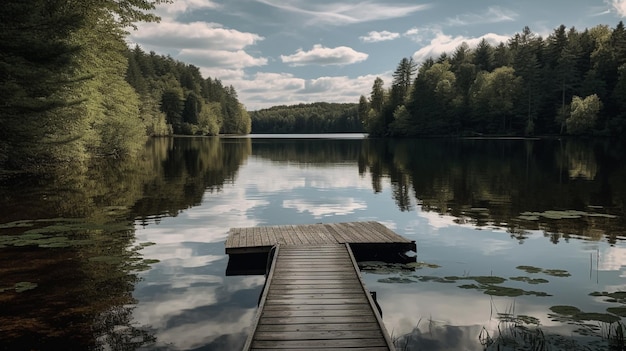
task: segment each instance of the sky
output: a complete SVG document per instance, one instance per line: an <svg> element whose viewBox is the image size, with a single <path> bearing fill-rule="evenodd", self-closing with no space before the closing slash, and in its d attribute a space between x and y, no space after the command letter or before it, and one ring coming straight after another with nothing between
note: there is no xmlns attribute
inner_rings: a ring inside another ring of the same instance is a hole
<svg viewBox="0 0 626 351"><path fill-rule="evenodd" d="M141 23L128 36L129 45L139 44L146 52L152 51L198 67L204 77L219 78L224 85L232 85L238 93L239 100L250 111L281 105L317 102L358 102L360 95L368 96L375 78L380 76L388 87L392 73L402 58L411 57L419 64L430 56L437 57L443 52L451 53L464 41L472 48L483 38L495 45L504 42L527 26L534 32L545 38L561 24L581 30L602 24L614 27L626 17L626 0L530 0L522 1L500 0L442 0L435 2L413 2L406 0L175 0L170 4L159 5L155 13L162 17L160 23Z"/></svg>

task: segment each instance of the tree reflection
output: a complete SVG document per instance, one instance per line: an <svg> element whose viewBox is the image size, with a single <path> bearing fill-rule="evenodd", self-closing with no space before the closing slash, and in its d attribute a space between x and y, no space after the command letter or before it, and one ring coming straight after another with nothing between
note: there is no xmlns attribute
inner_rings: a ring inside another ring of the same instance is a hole
<svg viewBox="0 0 626 351"><path fill-rule="evenodd" d="M0 343L4 349L132 350L155 341L153 331L132 325L132 317L135 301L132 294L139 279L139 273L155 261L143 257L140 249L152 243L136 243L134 220L140 218L147 220L166 215L175 215L185 209L199 204L205 191L215 192L236 175L238 168L251 153L249 139L221 142L216 138L195 138L173 139L153 139L138 158L118 161L104 160L94 163L87 169L63 169L44 178L13 177L0 184L0 213L4 214L0 228L0 274L3 278L0 284L1 326ZM24 291L12 287L25 285L29 288Z"/></svg>
<svg viewBox="0 0 626 351"><path fill-rule="evenodd" d="M409 193L411 189L423 211L432 211L456 217L458 222L471 223L479 227L486 226L502 227L513 233L512 237L523 243L525 230L543 230L554 244L572 234L596 240L604 238L613 241L624 227L624 208L626 173L623 155L614 151L624 148L621 144L605 140L538 140L450 139L394 140L373 139L364 141L363 154L359 156L359 172L371 172L374 192L380 192L382 179L389 178L397 205L402 211L411 210ZM585 212L574 219L545 211L579 210ZM525 216L526 212L540 213L537 217Z"/></svg>

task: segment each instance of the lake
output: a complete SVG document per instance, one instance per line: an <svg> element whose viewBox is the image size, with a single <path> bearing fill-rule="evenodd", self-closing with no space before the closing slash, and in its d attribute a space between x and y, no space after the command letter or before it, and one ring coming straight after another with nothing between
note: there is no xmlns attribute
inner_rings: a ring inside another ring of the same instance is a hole
<svg viewBox="0 0 626 351"><path fill-rule="evenodd" d="M238 350L244 345L264 281L263 275L225 275L229 257L224 254L224 242L231 227L364 221L377 221L417 243L416 262L408 265L360 262L366 287L376 292L385 324L400 350L579 350L621 349L624 344L624 317L626 313L626 144L607 140L451 139L403 140L366 139L361 135L260 136L245 137L153 139L137 159L121 162L103 161L87 170L70 168L48 177L14 177L2 180L0 197L0 345L6 350Z"/></svg>

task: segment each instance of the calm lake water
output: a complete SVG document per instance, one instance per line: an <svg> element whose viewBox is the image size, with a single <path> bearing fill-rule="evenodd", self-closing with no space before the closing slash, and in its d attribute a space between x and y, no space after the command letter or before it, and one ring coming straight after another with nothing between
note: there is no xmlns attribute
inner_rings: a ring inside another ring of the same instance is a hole
<svg viewBox="0 0 626 351"><path fill-rule="evenodd" d="M401 350L504 350L508 349L601 350L624 341L623 326L626 309L626 161L624 144L600 140L368 140L359 135L321 135L304 137L184 138L152 140L138 160L98 165L86 173L71 169L46 179L7 179L0 188L0 350L239 350L243 345L254 316L265 277L250 275L227 276L224 242L231 227L375 220L417 243L417 263L406 266L362 261L365 285L377 293L386 326Z"/></svg>

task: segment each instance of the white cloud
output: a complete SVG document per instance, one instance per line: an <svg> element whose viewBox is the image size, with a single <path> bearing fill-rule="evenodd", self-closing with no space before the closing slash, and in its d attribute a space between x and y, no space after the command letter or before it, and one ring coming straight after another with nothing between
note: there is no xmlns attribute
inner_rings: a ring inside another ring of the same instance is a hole
<svg viewBox="0 0 626 351"><path fill-rule="evenodd" d="M517 16L515 12L496 6L494 7L490 7L483 13L478 14L474 13L470 13L457 16L453 18L447 18L447 24L453 26L461 26L478 24L495 23L509 21L514 21Z"/></svg>
<svg viewBox="0 0 626 351"><path fill-rule="evenodd" d="M212 1L208 0L176 0L172 3L164 4L157 6L157 13L178 14L200 9L215 9L220 7L220 5Z"/></svg>
<svg viewBox="0 0 626 351"><path fill-rule="evenodd" d="M440 32L440 29L426 27L420 28L414 27L404 32L403 36L415 42L420 43L424 42L427 39L436 35L436 33Z"/></svg>
<svg viewBox="0 0 626 351"><path fill-rule="evenodd" d="M368 54L355 51L354 49L345 46L341 46L334 48L329 48L325 47L317 43L310 51L305 51L299 48L294 55L280 55L282 62L290 64L292 66L319 65L323 66L332 65L344 65L351 64L367 60Z"/></svg>
<svg viewBox="0 0 626 351"><path fill-rule="evenodd" d="M243 32L233 29L225 28L218 24L214 23L200 22L182 23L171 21L163 21L159 23L143 23L139 25L139 30L131 33L131 39L138 43L169 49L175 48L178 49L208 49L231 50L239 50L265 39L256 33Z"/></svg>
<svg viewBox="0 0 626 351"><path fill-rule="evenodd" d="M416 62L421 63L429 57L435 58L445 52L451 54L452 54L457 47L464 42L467 43L470 48L475 48L483 38L492 45L497 45L501 42L506 42L511 37L503 35L500 35L492 33L488 33L479 37L475 37L453 36L445 34L439 30L434 30L435 36L431 39L429 44L421 48L413 54L413 57Z"/></svg>
<svg viewBox="0 0 626 351"><path fill-rule="evenodd" d="M240 100L245 102L247 109L252 110L267 108L279 104L288 104L309 103L322 101L343 103L348 102L356 103L361 95L369 92L374 81L377 76L386 81L391 81L391 72L387 72L376 75L365 75L354 78L346 76L319 77L314 79L303 79L287 73L265 73L261 72L256 74L251 78L228 81L224 80L227 84L231 84L236 87Z"/></svg>
<svg viewBox="0 0 626 351"><path fill-rule="evenodd" d="M307 16L311 18L308 24L341 25L358 23L404 17L408 16L415 12L428 9L431 5L418 4L420 5L414 5L388 4L384 3L379 4L372 1L364 1L356 3L348 4L342 2L327 4L319 4L311 1L301 0L282 1L274 0L257 0L257 1L282 10Z"/></svg>
<svg viewBox="0 0 626 351"><path fill-rule="evenodd" d="M176 59L206 67L226 67L230 69L236 69L266 65L268 61L266 58L255 58L242 50L232 51L214 50L192 49L182 49Z"/></svg>
<svg viewBox="0 0 626 351"><path fill-rule="evenodd" d="M376 42L393 40L399 38L400 34L398 33L386 31L371 31L365 36L363 36L359 37L360 40L367 43L371 43Z"/></svg>
<svg viewBox="0 0 626 351"><path fill-rule="evenodd" d="M620 17L626 17L626 0L611 0L610 4Z"/></svg>
<svg viewBox="0 0 626 351"><path fill-rule="evenodd" d="M243 69L235 69L220 67L206 67L200 66L200 71L203 77L206 78L208 77L220 79L222 81L238 81L244 77L245 73ZM240 89L237 87L237 91Z"/></svg>

